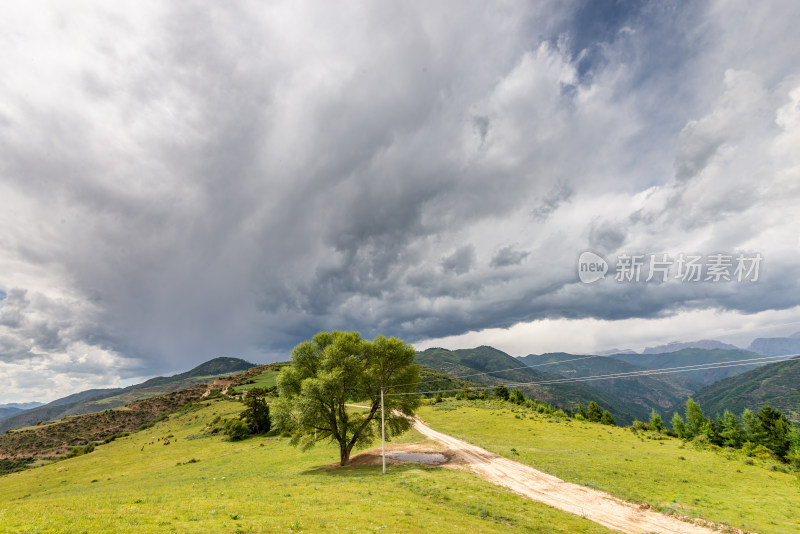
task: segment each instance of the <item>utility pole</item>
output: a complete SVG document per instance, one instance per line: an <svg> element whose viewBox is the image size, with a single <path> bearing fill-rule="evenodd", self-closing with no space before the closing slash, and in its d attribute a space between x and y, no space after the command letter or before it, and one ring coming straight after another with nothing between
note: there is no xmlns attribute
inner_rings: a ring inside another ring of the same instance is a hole
<svg viewBox="0 0 800 534"><path fill-rule="evenodd" d="M385 436L384 405L384 388L381 388L381 429L382 451L382 470L384 475L386 473L385 450Z"/></svg>

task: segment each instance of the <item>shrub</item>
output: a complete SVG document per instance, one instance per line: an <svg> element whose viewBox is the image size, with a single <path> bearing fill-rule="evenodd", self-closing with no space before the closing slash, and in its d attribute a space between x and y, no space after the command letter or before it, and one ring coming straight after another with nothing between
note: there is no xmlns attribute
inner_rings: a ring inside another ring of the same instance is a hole
<svg viewBox="0 0 800 534"><path fill-rule="evenodd" d="M587 412L587 419L591 422L600 422L602 418L603 414L602 410L599 406L595 401L591 401L588 407Z"/></svg>
<svg viewBox="0 0 800 534"><path fill-rule="evenodd" d="M501 384L496 387L494 391L495 396L499 398L504 400L508 400L509 398L510 393L507 387L506 386Z"/></svg>
<svg viewBox="0 0 800 534"><path fill-rule="evenodd" d="M508 400L518 405L525 403L525 397L523 393L518 389L516 388L510 392Z"/></svg>
<svg viewBox="0 0 800 534"><path fill-rule="evenodd" d="M243 421L236 419L232 419L225 422L224 432L230 441L238 441L243 439L250 435L251 430L248 424Z"/></svg>
<svg viewBox="0 0 800 534"><path fill-rule="evenodd" d="M73 447L71 451L64 457L66 458L71 458L90 453L95 449L95 445L90 443L84 446Z"/></svg>
<svg viewBox="0 0 800 534"><path fill-rule="evenodd" d="M602 424L611 426L615 425L615 421L613 417L608 410L605 410L602 415L600 421Z"/></svg>
<svg viewBox="0 0 800 534"><path fill-rule="evenodd" d="M651 411L650 424L652 429L658 432L663 432L665 429L661 416L654 410Z"/></svg>
<svg viewBox="0 0 800 534"><path fill-rule="evenodd" d="M785 458L791 464L794 469L800 470L800 449L795 449L788 454Z"/></svg>

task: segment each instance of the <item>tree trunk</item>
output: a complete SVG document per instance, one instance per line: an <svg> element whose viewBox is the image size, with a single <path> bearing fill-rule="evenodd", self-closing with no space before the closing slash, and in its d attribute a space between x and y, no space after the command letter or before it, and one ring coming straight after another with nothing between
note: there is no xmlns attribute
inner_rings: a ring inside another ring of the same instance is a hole
<svg viewBox="0 0 800 534"><path fill-rule="evenodd" d="M340 445L340 466L345 466L349 458L351 450L345 442Z"/></svg>

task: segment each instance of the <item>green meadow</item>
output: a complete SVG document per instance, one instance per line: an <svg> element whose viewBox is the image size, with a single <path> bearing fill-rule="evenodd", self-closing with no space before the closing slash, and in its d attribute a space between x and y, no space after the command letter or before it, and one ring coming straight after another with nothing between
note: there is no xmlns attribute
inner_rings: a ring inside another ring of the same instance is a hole
<svg viewBox="0 0 800 534"><path fill-rule="evenodd" d="M446 399L442 404L421 407L418 415L435 429L463 439L501 455L530 465L568 481L608 492L623 499L646 504L656 510L704 519L762 533L800 532L800 478L797 473L783 472L784 466L774 461L747 458L730 451L700 450L677 439L645 433L634 434L630 429L549 417L502 401L457 401Z"/></svg>
<svg viewBox="0 0 800 534"><path fill-rule="evenodd" d="M315 532L331 530L429 532L609 532L603 527L512 494L463 471L412 465L392 466L384 476L378 466L331 468L338 459L338 449L325 444L305 453L289 445L286 437L258 436L239 442L223 441L220 435L204 434L204 429L215 416L232 416L242 409L241 403L216 399L174 416L150 428L101 446L89 454L0 477L0 532L62 533L131 532ZM411 431L395 442L423 441L422 436Z"/></svg>
<svg viewBox="0 0 800 534"><path fill-rule="evenodd" d="M269 388L277 385L277 378L279 374L279 371L273 370L265 370L255 377L253 379L253 383L245 383L234 388L237 392L245 391L254 388Z"/></svg>

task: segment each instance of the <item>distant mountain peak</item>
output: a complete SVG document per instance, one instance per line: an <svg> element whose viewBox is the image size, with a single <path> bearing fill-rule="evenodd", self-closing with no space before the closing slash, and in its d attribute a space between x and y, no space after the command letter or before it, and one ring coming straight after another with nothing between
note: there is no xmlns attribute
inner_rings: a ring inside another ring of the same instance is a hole
<svg viewBox="0 0 800 534"><path fill-rule="evenodd" d="M637 354L637 352L631 349L623 349L614 348L598 352L597 351L597 355L604 356L609 356L617 354Z"/></svg>
<svg viewBox="0 0 800 534"><path fill-rule="evenodd" d="M748 346L748 350L769 356L780 356L800 353L800 331L789 337L757 338Z"/></svg>
<svg viewBox="0 0 800 534"><path fill-rule="evenodd" d="M642 354L661 354L679 351L685 349L698 349L713 350L717 349L730 350L740 350L740 347L715 340L710 340L706 339L702 340L689 342L671 342L667 344L653 347L648 347L643 350Z"/></svg>
<svg viewBox="0 0 800 534"><path fill-rule="evenodd" d="M244 371L256 365L239 358L227 357L216 357L197 366L186 373L189 376L198 376L222 374Z"/></svg>

